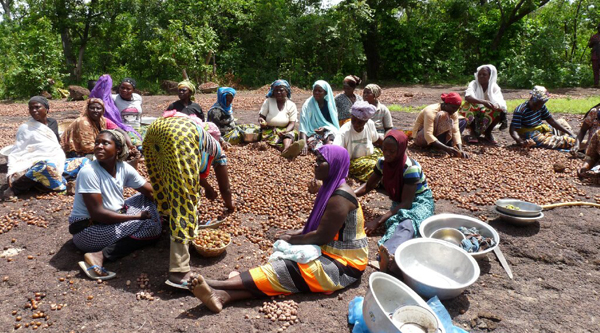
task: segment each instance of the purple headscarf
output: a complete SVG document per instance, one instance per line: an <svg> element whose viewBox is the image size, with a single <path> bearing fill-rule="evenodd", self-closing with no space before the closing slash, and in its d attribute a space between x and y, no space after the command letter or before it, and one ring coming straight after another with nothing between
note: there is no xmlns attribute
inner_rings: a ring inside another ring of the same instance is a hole
<svg viewBox="0 0 600 333"><path fill-rule="evenodd" d="M127 132L134 132L141 140L141 135L130 126L124 124L121 119L121 115L112 98L111 94L112 84L112 80L109 74L101 75L95 86L92 90L89 97L102 99L104 103L105 108L105 112L104 116L112 121L120 128Z"/></svg>
<svg viewBox="0 0 600 333"><path fill-rule="evenodd" d="M315 230L318 228L321 219L325 211L328 201L336 189L345 182L345 179L348 175L350 163L350 159L348 151L344 147L333 145L324 145L318 149L318 150L329 164L329 175L319 190L312 210L302 233L305 234Z"/></svg>

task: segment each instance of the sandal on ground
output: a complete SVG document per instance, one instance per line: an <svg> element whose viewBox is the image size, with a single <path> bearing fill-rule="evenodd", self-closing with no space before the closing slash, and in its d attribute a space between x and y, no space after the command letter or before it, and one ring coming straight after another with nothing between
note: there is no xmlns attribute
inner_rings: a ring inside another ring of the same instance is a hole
<svg viewBox="0 0 600 333"><path fill-rule="evenodd" d="M491 134L485 136L485 138L488 142L489 143L493 145L498 145L498 142L493 135L493 134L489 133Z"/></svg>
<svg viewBox="0 0 600 333"><path fill-rule="evenodd" d="M180 283L179 284L171 281L167 279L164 283L172 287L180 289L189 290L189 285L188 281L183 281Z"/></svg>
<svg viewBox="0 0 600 333"><path fill-rule="evenodd" d="M467 136L467 142L473 144L479 143L479 141L477 137L470 135L471 136Z"/></svg>
<svg viewBox="0 0 600 333"><path fill-rule="evenodd" d="M78 264L87 277L93 280L101 280L103 281L112 279L116 277L116 273L108 271L103 267L101 267L97 265L91 265L87 263L84 261L79 261ZM105 275L98 275L95 271L96 268L100 269Z"/></svg>
<svg viewBox="0 0 600 333"><path fill-rule="evenodd" d="M297 157L301 153L304 148L305 144L305 140L299 140L290 145L287 150L281 153L282 157L291 159Z"/></svg>

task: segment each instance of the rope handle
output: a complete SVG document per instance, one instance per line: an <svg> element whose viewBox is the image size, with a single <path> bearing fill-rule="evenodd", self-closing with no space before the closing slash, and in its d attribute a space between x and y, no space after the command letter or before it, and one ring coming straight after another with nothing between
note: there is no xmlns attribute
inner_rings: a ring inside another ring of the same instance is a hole
<svg viewBox="0 0 600 333"><path fill-rule="evenodd" d="M570 206L589 206L593 207L600 208L600 204L593 203L587 202L563 202L565 203L560 203L545 205L541 205L542 209L547 210L559 207Z"/></svg>

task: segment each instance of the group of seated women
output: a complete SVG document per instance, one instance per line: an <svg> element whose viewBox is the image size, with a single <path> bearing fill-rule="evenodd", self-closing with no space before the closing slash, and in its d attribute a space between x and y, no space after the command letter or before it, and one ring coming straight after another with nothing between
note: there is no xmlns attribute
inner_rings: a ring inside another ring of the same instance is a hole
<svg viewBox="0 0 600 333"><path fill-rule="evenodd" d="M119 86L119 94L110 95L111 78L106 74L100 78L81 116L59 138L57 121L47 116L50 106L43 97L34 97L29 102L30 120L19 127L16 144L9 155L9 194L20 193L36 186L52 190L64 190L65 177L77 177L73 209L69 218L69 229L76 247L86 253L79 266L92 279L110 279L117 275L104 269L104 261L113 261L156 241L164 227L168 228L170 237L169 273L165 284L176 288L189 289L212 311L219 312L229 302L255 297L308 292L330 293L342 289L359 280L368 263L367 236L383 226L377 257L380 270L399 274L393 253L402 243L417 236L421 222L434 214L434 199L421 165L407 153L408 137L403 131L393 128L390 111L378 101L382 88L371 83L364 88L362 98L354 93L361 80L353 75L344 79L344 92L335 97L329 84L321 80L314 83L312 96L305 101L300 116L291 98L291 87L285 79L274 81L259 112L257 127L263 140L280 150L282 156L292 158L309 150L316 156L313 184L317 198L303 229L278 233L278 239L290 245L315 245L321 254L305 262L279 258L222 280L209 279L191 274L189 245L196 233L201 192L212 201L218 196L206 179L213 166L224 204L230 213L234 210L224 149L246 129L236 124L232 109L235 89L219 87L216 103L209 109L206 119L199 105L193 102L195 87L189 80L178 84L179 101L172 103L160 118L146 128L141 128L141 98L132 93L136 82L125 78ZM506 105L495 82L497 75L494 66L486 65L479 68L467 91L466 102L456 93L441 94L442 102L427 106L417 117L412 133L415 146L438 149L456 157L468 157L462 146L462 131L468 127L476 139L482 131L489 143L496 141L490 131L504 120ZM516 108L510 127L510 134L519 145L561 149L587 147L587 156L578 173L583 176L600 168L599 112L595 108L586 115L582 129L591 133L588 142L583 142L585 132L576 139L569 130L553 119L545 105L549 95L544 87L535 86L529 100ZM358 198L378 188L393 201L387 213L366 222ZM150 182L146 181L126 159L139 148L144 154ZM354 190L346 182L349 176L365 182ZM124 186L140 192L126 200L123 195ZM552 128L543 124L545 119Z"/></svg>

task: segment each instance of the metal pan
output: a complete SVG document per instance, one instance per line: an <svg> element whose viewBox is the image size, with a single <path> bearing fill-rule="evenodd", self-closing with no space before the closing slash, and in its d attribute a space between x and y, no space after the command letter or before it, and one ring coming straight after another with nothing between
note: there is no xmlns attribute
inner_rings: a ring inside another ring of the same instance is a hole
<svg viewBox="0 0 600 333"><path fill-rule="evenodd" d="M503 212L499 211L499 207L496 207L495 212L499 214L501 219L513 225L522 226L527 226L532 224L540 220L544 217L544 215L541 211L538 216L532 217L521 217L503 213Z"/></svg>
<svg viewBox="0 0 600 333"><path fill-rule="evenodd" d="M542 207L536 204L528 202L515 199L501 199L495 202L498 211L509 215L520 217L539 217L542 211ZM519 210L511 209L507 208L508 204L519 208Z"/></svg>

